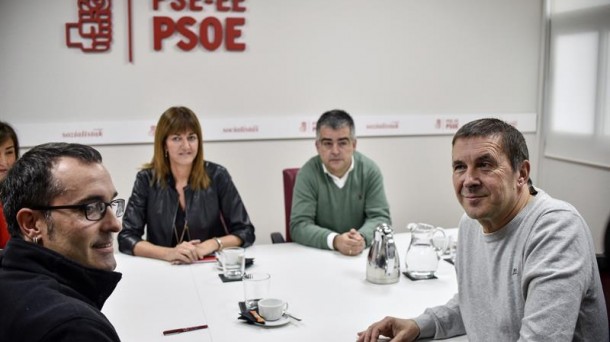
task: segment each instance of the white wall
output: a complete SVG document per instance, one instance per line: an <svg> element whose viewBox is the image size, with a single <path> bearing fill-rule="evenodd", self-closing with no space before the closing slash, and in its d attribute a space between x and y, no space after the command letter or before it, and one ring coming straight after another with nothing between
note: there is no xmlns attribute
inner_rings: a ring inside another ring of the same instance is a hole
<svg viewBox="0 0 610 342"><path fill-rule="evenodd" d="M549 194L573 204L585 218L592 232L598 253L604 251L603 243L607 225L610 220L610 89L607 85L610 78L608 66L610 58L608 34L610 27L610 0L547 0L550 17L548 47L548 74L545 79L546 94L540 132L542 138L540 146L539 183Z"/></svg>
<svg viewBox="0 0 610 342"><path fill-rule="evenodd" d="M606 227L610 219L610 170L603 168L595 167L548 158L542 157L540 164L544 167L541 169L540 186L552 196L566 201L575 206L587 222L592 232L596 247L597 253L605 251L603 244Z"/></svg>
<svg viewBox="0 0 610 342"><path fill-rule="evenodd" d="M205 127L206 118L238 118L300 116L317 116L327 109L343 108L355 116L453 113L457 115L475 113L533 113L537 112L539 63L542 18L541 1L525 0L394 0L381 2L361 0L245 0L247 23L243 37L249 48L242 53L194 51L184 52L169 48L161 52L152 52L151 27L152 1L134 1L134 64L127 63L124 1L114 0L115 41L109 53L93 55L65 47L63 24L75 20L75 1L20 0L0 2L0 96L0 119L15 123L74 122L157 118L169 105L187 105L197 112ZM377 161L383 172L395 228L401 232L408 222L421 221L447 227L455 226L462 212L452 192L450 173L450 136L416 136L360 138L357 148ZM269 232L284 230L283 200L281 170L286 167L301 166L315 151L312 140L287 140L205 142L206 157L229 168L257 229L257 243L269 243ZM128 197L138 167L151 158L151 144L98 146L122 196ZM537 160L536 135L527 134L533 162Z"/></svg>

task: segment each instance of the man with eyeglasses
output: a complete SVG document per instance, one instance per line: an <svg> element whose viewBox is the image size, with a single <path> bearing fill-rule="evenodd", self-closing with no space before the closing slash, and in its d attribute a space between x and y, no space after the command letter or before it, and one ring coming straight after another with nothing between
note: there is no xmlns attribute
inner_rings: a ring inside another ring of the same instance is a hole
<svg viewBox="0 0 610 342"><path fill-rule="evenodd" d="M100 153L91 147L79 144L49 143L32 148L18 160L0 186L0 197L3 204L11 238L0 256L0 338L4 341L120 341L115 329L100 310L121 278L121 274L113 271L116 266L113 244L113 233L117 233L121 226L118 218L124 213L124 199L116 199L117 192L108 172L103 165Z"/></svg>
<svg viewBox="0 0 610 342"><path fill-rule="evenodd" d="M389 209L385 194L382 175L377 165L370 159L356 151L356 140L354 122L350 115L342 110L333 110L323 113L316 125L316 139L315 144L318 154L310 159L299 171L295 184L290 221L290 234L293 241L316 248L336 250L345 255L352 256L358 255L371 243L375 227L381 223L391 223Z"/></svg>

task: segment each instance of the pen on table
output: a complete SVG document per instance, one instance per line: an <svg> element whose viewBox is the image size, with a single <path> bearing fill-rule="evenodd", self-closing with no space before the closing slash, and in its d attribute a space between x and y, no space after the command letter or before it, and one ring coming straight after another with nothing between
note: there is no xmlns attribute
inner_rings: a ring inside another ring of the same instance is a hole
<svg viewBox="0 0 610 342"><path fill-rule="evenodd" d="M174 329L163 331L163 335L168 335L180 333L187 332L195 330L204 329L208 328L208 325L201 325L197 326L189 327Z"/></svg>

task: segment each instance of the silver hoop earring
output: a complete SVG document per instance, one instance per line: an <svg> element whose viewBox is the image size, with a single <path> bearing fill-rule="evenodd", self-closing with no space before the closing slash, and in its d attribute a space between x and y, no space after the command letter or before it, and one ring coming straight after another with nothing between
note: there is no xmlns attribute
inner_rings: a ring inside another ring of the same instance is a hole
<svg viewBox="0 0 610 342"><path fill-rule="evenodd" d="M165 158L168 158L168 151L166 150L164 154Z"/></svg>
<svg viewBox="0 0 610 342"><path fill-rule="evenodd" d="M32 238L34 244L39 244L40 240L40 236L35 236L34 238L33 236L33 240Z"/></svg>

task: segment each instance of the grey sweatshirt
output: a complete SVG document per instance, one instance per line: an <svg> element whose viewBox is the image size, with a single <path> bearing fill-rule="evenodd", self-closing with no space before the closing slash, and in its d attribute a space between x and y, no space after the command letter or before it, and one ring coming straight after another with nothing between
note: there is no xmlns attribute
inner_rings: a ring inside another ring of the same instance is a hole
<svg viewBox="0 0 610 342"><path fill-rule="evenodd" d="M470 341L609 341L607 313L596 260L594 244L588 226L574 207L567 203L552 198L543 191L539 192L523 210L503 228L491 234L484 234L480 224L464 215L460 221L456 267L458 282L458 293L445 305L427 309L424 313L415 319L421 330L420 337L444 338L467 333Z"/></svg>

